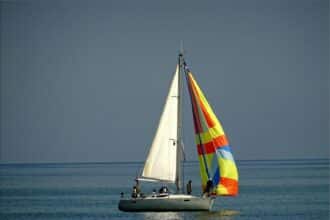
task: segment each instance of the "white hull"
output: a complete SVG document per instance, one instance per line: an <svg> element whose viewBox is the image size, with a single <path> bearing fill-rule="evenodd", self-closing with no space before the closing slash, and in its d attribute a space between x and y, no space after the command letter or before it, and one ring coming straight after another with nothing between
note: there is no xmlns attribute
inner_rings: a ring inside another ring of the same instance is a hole
<svg viewBox="0 0 330 220"><path fill-rule="evenodd" d="M180 194L171 194L164 197L148 196L143 198L139 198L121 199L119 203L118 208L122 211L129 211L133 212L144 211L207 211L211 209L213 204L214 198L210 197L205 198L188 195Z"/></svg>

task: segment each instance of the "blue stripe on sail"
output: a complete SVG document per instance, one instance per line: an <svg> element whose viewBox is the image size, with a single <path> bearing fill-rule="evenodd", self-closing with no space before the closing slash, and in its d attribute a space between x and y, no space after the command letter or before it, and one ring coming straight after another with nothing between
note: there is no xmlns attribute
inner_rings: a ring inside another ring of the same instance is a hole
<svg viewBox="0 0 330 220"><path fill-rule="evenodd" d="M222 158L234 161L233 154L232 156L231 150L229 146L225 146L225 147L218 148L217 151L217 156L221 157Z"/></svg>
<svg viewBox="0 0 330 220"><path fill-rule="evenodd" d="M213 174L215 170L216 171L218 167L218 159L217 155L214 154L211 161L211 165L210 170L209 169L211 176L209 177L212 177L212 172Z"/></svg>
<svg viewBox="0 0 330 220"><path fill-rule="evenodd" d="M232 152L230 147L228 144L227 146L223 146L223 147L217 149L220 150L218 149L230 152Z"/></svg>
<svg viewBox="0 0 330 220"><path fill-rule="evenodd" d="M213 186L214 186L218 185L220 177L219 167L217 167L216 172L215 172L212 180L213 184Z"/></svg>

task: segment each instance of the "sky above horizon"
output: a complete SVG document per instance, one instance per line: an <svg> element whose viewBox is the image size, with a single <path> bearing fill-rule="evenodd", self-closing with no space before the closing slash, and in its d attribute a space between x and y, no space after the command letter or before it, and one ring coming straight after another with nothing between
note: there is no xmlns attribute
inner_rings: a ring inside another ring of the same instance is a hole
<svg viewBox="0 0 330 220"><path fill-rule="evenodd" d="M223 125L231 144L235 158L240 160L251 159L329 158L329 0L285 0L182 1L51 1L27 0L23 1L1 1L1 49L1 131L0 162L96 162L143 161L147 155L163 106L172 74L175 69L181 39L184 43L186 60L196 79ZM186 155L188 160L197 160L189 98L184 86L183 120Z"/></svg>

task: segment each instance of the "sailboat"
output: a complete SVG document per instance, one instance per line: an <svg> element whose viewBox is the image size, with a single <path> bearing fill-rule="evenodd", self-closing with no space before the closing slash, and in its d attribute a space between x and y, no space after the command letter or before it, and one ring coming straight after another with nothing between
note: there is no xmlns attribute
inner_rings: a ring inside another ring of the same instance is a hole
<svg viewBox="0 0 330 220"><path fill-rule="evenodd" d="M226 135L220 122L217 118L190 70L186 64L183 53L179 52L177 67L172 79L166 100L156 132L143 168L136 181L149 182L147 181L158 182L164 184L175 184L176 192L162 192L145 195L139 194L135 192L135 196L128 198L121 197L117 208L124 211L206 211L211 209L217 196L236 196L238 193L238 173L234 158ZM200 171L202 192L200 196L196 196L184 191L183 180L182 162L184 158L184 153L182 137L182 111L183 77L185 77L187 83L191 104L197 149Z"/></svg>

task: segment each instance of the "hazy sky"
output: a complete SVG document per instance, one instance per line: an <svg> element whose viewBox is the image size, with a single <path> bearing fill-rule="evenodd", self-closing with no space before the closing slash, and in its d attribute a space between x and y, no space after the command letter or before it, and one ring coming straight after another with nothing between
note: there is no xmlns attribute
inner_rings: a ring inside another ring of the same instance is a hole
<svg viewBox="0 0 330 220"><path fill-rule="evenodd" d="M221 119L230 141L236 159L329 158L329 0L255 0L193 1L47 1L1 1L1 141L0 162L42 162L143 161L151 143L163 106L172 74L175 69L180 41L184 40L187 62L217 115ZM188 160L196 160L196 149L193 140L193 127L189 98L185 95L184 106L184 140Z"/></svg>

